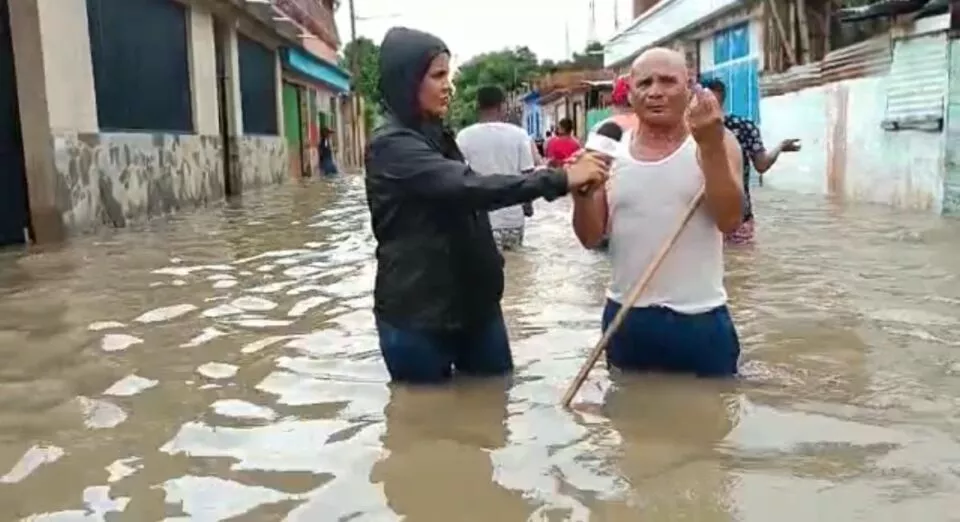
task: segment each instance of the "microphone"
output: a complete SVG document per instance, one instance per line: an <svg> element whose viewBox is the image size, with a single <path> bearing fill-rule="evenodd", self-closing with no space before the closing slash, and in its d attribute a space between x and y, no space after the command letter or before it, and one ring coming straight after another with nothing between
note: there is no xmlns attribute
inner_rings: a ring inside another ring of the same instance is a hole
<svg viewBox="0 0 960 522"><path fill-rule="evenodd" d="M608 121L600 126L597 131L591 134L584 145L585 149L601 153L608 156L613 157L616 153L619 147L619 143L623 135L623 129L615 121Z"/></svg>
<svg viewBox="0 0 960 522"><path fill-rule="evenodd" d="M593 133L589 135L584 147L587 150L600 153L612 159L617 153L620 141L623 135L623 128L614 121L609 121L604 123ZM592 191L593 187L588 186L584 186L579 189L580 194L585 195Z"/></svg>

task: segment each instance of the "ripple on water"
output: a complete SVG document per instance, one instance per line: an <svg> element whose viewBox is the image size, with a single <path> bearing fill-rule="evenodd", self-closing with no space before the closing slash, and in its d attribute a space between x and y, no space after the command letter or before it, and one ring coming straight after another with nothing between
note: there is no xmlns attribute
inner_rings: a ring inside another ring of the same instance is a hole
<svg viewBox="0 0 960 522"><path fill-rule="evenodd" d="M197 309L196 305L190 304L180 304L160 308L143 313L134 320L140 323L154 323L168 321L178 318Z"/></svg>
<svg viewBox="0 0 960 522"><path fill-rule="evenodd" d="M207 343L222 336L228 335L228 333L213 327L206 327L202 332L185 343L184 343L179 346L186 348L193 348Z"/></svg>
<svg viewBox="0 0 960 522"><path fill-rule="evenodd" d="M65 455L64 449L57 446L42 446L36 445L28 449L12 469L0 478L0 483L7 484L19 482L28 476L41 466L55 462Z"/></svg>
<svg viewBox="0 0 960 522"><path fill-rule="evenodd" d="M128 375L115 383L102 393L106 396L127 397L136 395L159 384L159 381L138 376L139 375Z"/></svg>
<svg viewBox="0 0 960 522"><path fill-rule="evenodd" d="M216 413L225 417L229 417L243 419L271 420L277 417L277 413L269 408L238 399L222 399L211 404L211 409Z"/></svg>
<svg viewBox="0 0 960 522"><path fill-rule="evenodd" d="M205 520L216 521L230 519L248 513L256 507L297 498L297 496L262 487L244 485L236 482L215 477L188 476L165 481L161 486L165 494L165 501L168 505L179 506L184 515L190 516L192 520Z"/></svg>
<svg viewBox="0 0 960 522"><path fill-rule="evenodd" d="M84 426L91 429L106 429L115 427L124 422L127 418L127 413L120 407L108 401L97 399L93 399L81 396L76 399L84 418Z"/></svg>
<svg viewBox="0 0 960 522"><path fill-rule="evenodd" d="M224 363L214 362L210 362L202 365L197 368L197 372L208 378L217 380L230 378L236 375L239 368L235 365Z"/></svg>
<svg viewBox="0 0 960 522"><path fill-rule="evenodd" d="M142 344L144 339L127 334L106 334L101 341L101 349L106 352L123 351L135 345Z"/></svg>

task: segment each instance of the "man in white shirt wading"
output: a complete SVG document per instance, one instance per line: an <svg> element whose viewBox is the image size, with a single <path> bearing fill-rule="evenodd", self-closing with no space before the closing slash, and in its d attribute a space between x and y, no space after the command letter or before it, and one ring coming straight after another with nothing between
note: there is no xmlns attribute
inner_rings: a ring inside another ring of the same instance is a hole
<svg viewBox="0 0 960 522"><path fill-rule="evenodd" d="M522 128L504 121L506 116L505 97L504 93L500 88L493 86L485 86L477 90L478 123L468 126L458 133L456 141L468 163L478 174L518 174L531 172L535 166L533 142ZM517 205L490 212L489 217L494 237L501 250L512 250L522 245L524 232L525 215L532 215L532 206Z"/></svg>
<svg viewBox="0 0 960 522"><path fill-rule="evenodd" d="M607 352L609 365L625 370L690 373L707 378L736 375L740 344L726 304L727 297L723 284L723 234L733 232L740 225L744 200L741 171L741 152L734 136L724 128L722 109L709 91L691 83L683 55L672 50L657 48L642 53L633 63L630 75L630 99L638 119L637 130L626 130L606 188L584 195L575 192L573 224L577 236L584 246L592 249L608 236L613 275L603 316L603 328L607 327L637 279L672 232L695 194L705 185L706 198L684 230L675 245L609 345Z"/></svg>

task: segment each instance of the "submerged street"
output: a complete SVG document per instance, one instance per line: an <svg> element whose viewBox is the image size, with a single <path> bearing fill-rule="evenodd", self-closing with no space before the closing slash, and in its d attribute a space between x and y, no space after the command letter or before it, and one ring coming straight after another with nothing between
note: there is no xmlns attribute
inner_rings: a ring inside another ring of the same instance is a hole
<svg viewBox="0 0 960 522"><path fill-rule="evenodd" d="M522 251L507 254L505 308L518 370L511 382L459 382L453 390L390 389L369 310L375 265L361 177L275 188L224 207L185 213L147 225L75 240L65 248L29 255L0 253L0 520L69 521L341 521L669 521L960 521L960 222L867 206L843 206L815 197L757 189L758 244L727 252L729 302L743 341L742 379L735 383L608 375L601 365L592 373L570 413L557 406L562 392L599 336L599 316L608 275L604 256L580 249L569 226L570 202L539 203Z"/></svg>

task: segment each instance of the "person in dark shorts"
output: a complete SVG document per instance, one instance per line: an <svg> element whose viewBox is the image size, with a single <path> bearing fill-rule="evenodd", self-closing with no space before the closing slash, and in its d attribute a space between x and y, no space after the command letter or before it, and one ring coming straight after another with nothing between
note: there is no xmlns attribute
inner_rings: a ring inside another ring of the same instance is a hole
<svg viewBox="0 0 960 522"><path fill-rule="evenodd" d="M743 186L745 198L745 205L743 218L741 226L733 233L724 235L726 242L732 244L749 244L754 240L755 227L750 190L751 161L759 174L762 184L762 177L776 162L781 152L791 152L800 150L800 143L798 139L786 139L782 141L771 151L766 150L762 140L760 131L755 123L746 118L730 114L726 114L724 118L725 127L733 133L741 147L742 154ZM703 86L712 91L722 108L725 99L726 87L720 79L710 79L702 82Z"/></svg>
<svg viewBox="0 0 960 522"><path fill-rule="evenodd" d="M530 174L508 173L478 175L465 161L452 132L443 125L452 93L450 54L445 44L434 35L398 26L386 32L379 57L380 89L386 115L385 122L374 131L365 156L365 187L376 246L377 267L374 292L374 313L381 351L392 381L410 383L443 383L455 375L494 376L508 374L514 366L500 304L504 286L503 258L494 241L487 212L542 198L553 200L583 187L603 186L608 167L600 156L588 153L561 168L536 170Z"/></svg>

